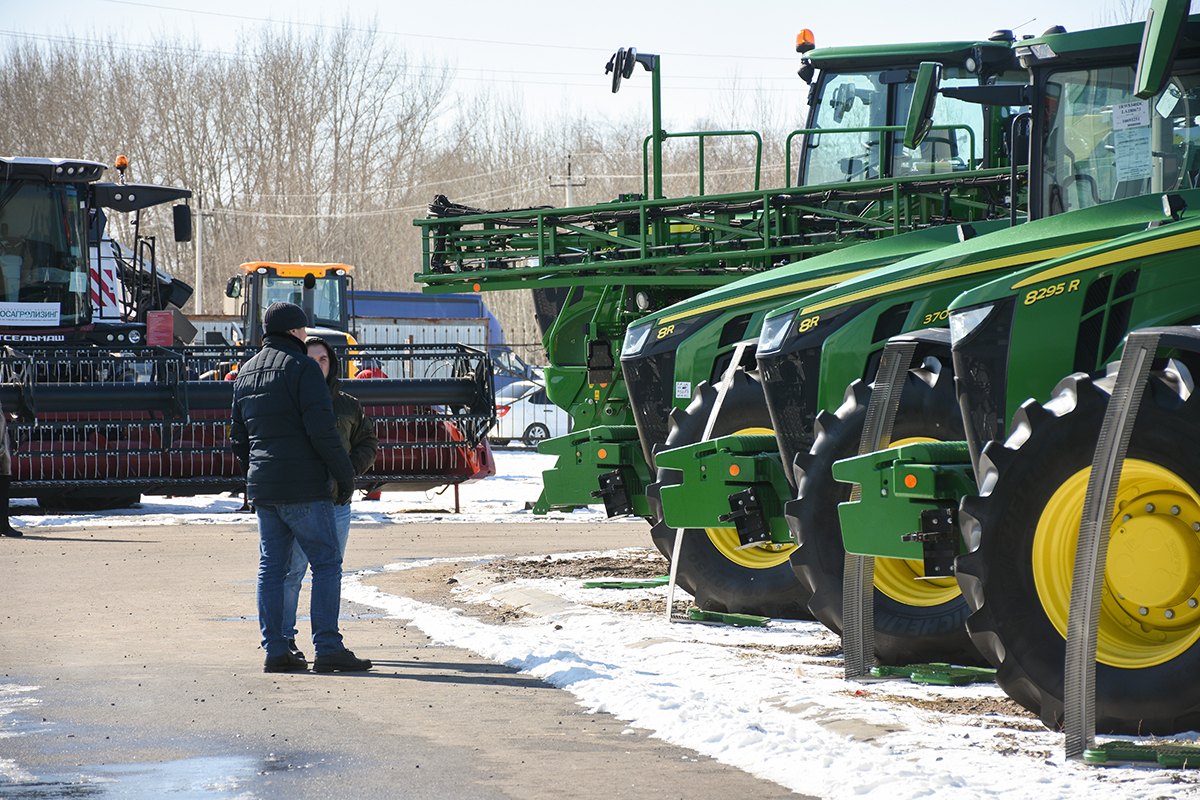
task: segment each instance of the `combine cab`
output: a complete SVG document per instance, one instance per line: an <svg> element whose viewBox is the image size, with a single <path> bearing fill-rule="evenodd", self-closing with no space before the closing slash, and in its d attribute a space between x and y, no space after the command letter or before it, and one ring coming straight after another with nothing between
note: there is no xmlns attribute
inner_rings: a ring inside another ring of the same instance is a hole
<svg viewBox="0 0 1200 800"><path fill-rule="evenodd" d="M190 190L154 185L97 183L106 166L97 162L33 158L0 158L0 341L10 344L29 342L109 346L145 344L148 315L154 311L177 309L191 296L192 288L157 269L155 236L142 235L142 209L190 197ZM134 247L128 250L108 234L107 213L133 213ZM191 239L191 208L180 204L174 208L175 240L184 241ZM121 156L117 163L123 177L126 161Z"/></svg>

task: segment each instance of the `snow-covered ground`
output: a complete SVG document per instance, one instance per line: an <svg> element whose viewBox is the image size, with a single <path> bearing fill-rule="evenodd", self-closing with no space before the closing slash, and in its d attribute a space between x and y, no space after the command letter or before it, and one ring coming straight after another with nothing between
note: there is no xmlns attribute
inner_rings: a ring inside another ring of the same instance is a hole
<svg viewBox="0 0 1200 800"><path fill-rule="evenodd" d="M531 449L495 450L498 475L459 487L459 513L455 515L455 495L453 487L426 492L386 492L378 501L354 500L352 520L360 522L425 522L434 521L475 524L489 522L535 522L547 519L524 509L526 503L535 501L541 492L541 471L553 466L555 457L540 455ZM25 528L52 526L82 526L117 517L125 525L145 525L256 522L253 513L241 513L242 498L209 495L193 497L146 497L134 508L91 513L49 514L38 508L35 500L19 498L12 501L14 526ZM590 507L569 514L555 513L549 516L558 521L598 522L606 518L602 507Z"/></svg>
<svg viewBox="0 0 1200 800"><path fill-rule="evenodd" d="M1200 796L1200 773L1148 766L1094 767L1064 759L1062 736L1039 727L1031 719L944 711L947 700L1004 697L996 686L928 687L895 680L859 683L842 680L839 660L820 649L838 641L817 623L775 621L763 629L668 623L661 615L613 611L596 605L665 596L665 588L625 590L583 589L582 581L563 579L516 580L502 584L461 582L461 608L446 608L384 593L369 584L374 572L362 571L343 578L343 597L414 625L439 642L459 646L532 675L572 693L587 709L609 712L628 724L628 732L644 731L805 794L828 798L1039 798L1171 798ZM540 492L540 473L553 459L531 452L497 452L500 476L461 488L461 514L451 515L454 495L385 494L382 501L356 502L354 520L400 524L437 518L447 522L536 521L523 506ZM200 524L254 519L237 511L241 500L208 497L191 499L148 498L140 509L102 514L122 516L124 524ZM463 613L463 609L480 602L525 605L529 616L500 626ZM32 509L13 521L28 528L92 523L99 515L44 515ZM19 711L31 698L15 689L0 696L0 716ZM553 516L559 520L600 521L603 511L592 509ZM436 562L416 561L388 565L383 571L409 570Z"/></svg>

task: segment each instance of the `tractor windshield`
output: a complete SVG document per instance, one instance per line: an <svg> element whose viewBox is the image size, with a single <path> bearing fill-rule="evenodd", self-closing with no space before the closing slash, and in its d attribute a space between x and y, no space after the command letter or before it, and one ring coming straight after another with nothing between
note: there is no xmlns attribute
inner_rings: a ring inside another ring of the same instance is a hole
<svg viewBox="0 0 1200 800"><path fill-rule="evenodd" d="M802 185L863 181L904 175L941 173L968 169L973 155L976 167L984 164L984 107L942 97L936 105L933 121L935 126L952 125L964 126L950 130L934 130L917 151L904 150L902 132L882 132L879 127L905 125L913 90L912 71L906 69L856 73L838 73L823 76L816 98L818 105L811 119L811 127L829 131L808 137ZM958 68L947 68L941 82L946 87L979 85L978 78ZM881 163L881 154L892 151L891 163ZM974 142L968 131L967 126L974 132Z"/></svg>
<svg viewBox="0 0 1200 800"><path fill-rule="evenodd" d="M312 295L314 323L340 329L343 325L343 310L345 299L342 289L344 282L333 276L327 277L316 277ZM259 314L260 320L268 306L275 302L288 302L304 308L304 277L282 277L275 275L268 275L264 283Z"/></svg>
<svg viewBox="0 0 1200 800"><path fill-rule="evenodd" d="M1200 73L1176 73L1158 96L1143 101L1134 95L1134 69L1130 66L1058 72L1049 77L1042 121L1044 182L1042 202L1048 216L1133 196L1196 187L1200 172L1197 135L1200 118Z"/></svg>
<svg viewBox="0 0 1200 800"><path fill-rule="evenodd" d="M80 325L89 321L90 303L88 295L89 277L86 237L86 209L78 187L70 184L47 184L24 181L0 181L0 327L51 327Z"/></svg>

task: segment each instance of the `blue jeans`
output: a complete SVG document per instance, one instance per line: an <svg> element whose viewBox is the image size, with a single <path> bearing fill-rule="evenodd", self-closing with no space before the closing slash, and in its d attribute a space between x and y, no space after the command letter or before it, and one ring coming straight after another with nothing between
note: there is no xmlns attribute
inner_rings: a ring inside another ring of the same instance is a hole
<svg viewBox="0 0 1200 800"><path fill-rule="evenodd" d="M302 582L309 565L309 559L297 540L293 546L290 566L284 582L284 609L282 631L286 639L295 639L298 632L296 627L299 596ZM338 547L343 560L347 544L351 519L351 504L340 506L334 506L334 514Z"/></svg>
<svg viewBox="0 0 1200 800"><path fill-rule="evenodd" d="M284 602L284 581L291 559L293 546L297 541L311 560L313 576L310 614L317 657L342 651L344 647L338 628L342 558L337 539L333 501L326 500L302 503L270 505L255 503L260 535L260 561L257 596L262 645L270 658L288 653L287 637L283 630Z"/></svg>

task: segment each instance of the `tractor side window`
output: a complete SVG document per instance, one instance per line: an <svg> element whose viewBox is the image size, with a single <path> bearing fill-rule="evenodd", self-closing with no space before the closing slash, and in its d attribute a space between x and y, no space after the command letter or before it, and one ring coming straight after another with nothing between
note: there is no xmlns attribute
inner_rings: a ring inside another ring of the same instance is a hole
<svg viewBox="0 0 1200 800"><path fill-rule="evenodd" d="M1134 70L1130 65L1096 70L1075 70L1056 73L1049 78L1042 115L1044 182L1042 203L1048 216L1129 197L1195 187L1200 167L1197 146L1197 127L1200 120L1200 75L1177 72L1157 96L1144 101L1133 95Z"/></svg>
<svg viewBox="0 0 1200 800"><path fill-rule="evenodd" d="M822 81L817 108L809 126L823 129L822 133L808 136L807 174L803 182L809 185L870 180L880 178L880 132L862 132L855 129L887 125L887 87L878 81L878 73L832 74Z"/></svg>
<svg viewBox="0 0 1200 800"><path fill-rule="evenodd" d="M862 181L897 176L946 173L969 169L973 156L976 167L986 163L984 151L986 112L983 106L945 97L939 98L934 111L933 126L959 126L952 129L932 131L920 147L911 151L904 149L901 132L861 131L865 128L905 125L914 87L915 70L898 69L860 74L832 74L824 78L819 90L819 105L810 124L823 132L807 137L804 185ZM960 67L947 67L943 72L942 87L978 86L979 78ZM1000 76L1001 81L1025 83L1024 73ZM881 163L881 156L890 151L891 163ZM881 150L881 142L892 142L889 148Z"/></svg>
<svg viewBox="0 0 1200 800"><path fill-rule="evenodd" d="M317 319L340 325L342 313L341 304L341 294L339 290L339 282L332 278L318 278L314 290L314 314Z"/></svg>
<svg viewBox="0 0 1200 800"><path fill-rule="evenodd" d="M894 175L938 174L966 170L970 167L972 155L977 168L984 163L984 109L979 105L940 97L935 105L933 119L934 128L915 151L904 148L902 135L896 134L893 153ZM943 88L980 85L975 77L952 68L941 82ZM911 103L914 83L897 84L896 108L905 114ZM904 124L907 119L901 118L892 124ZM961 126L939 130L938 126Z"/></svg>

